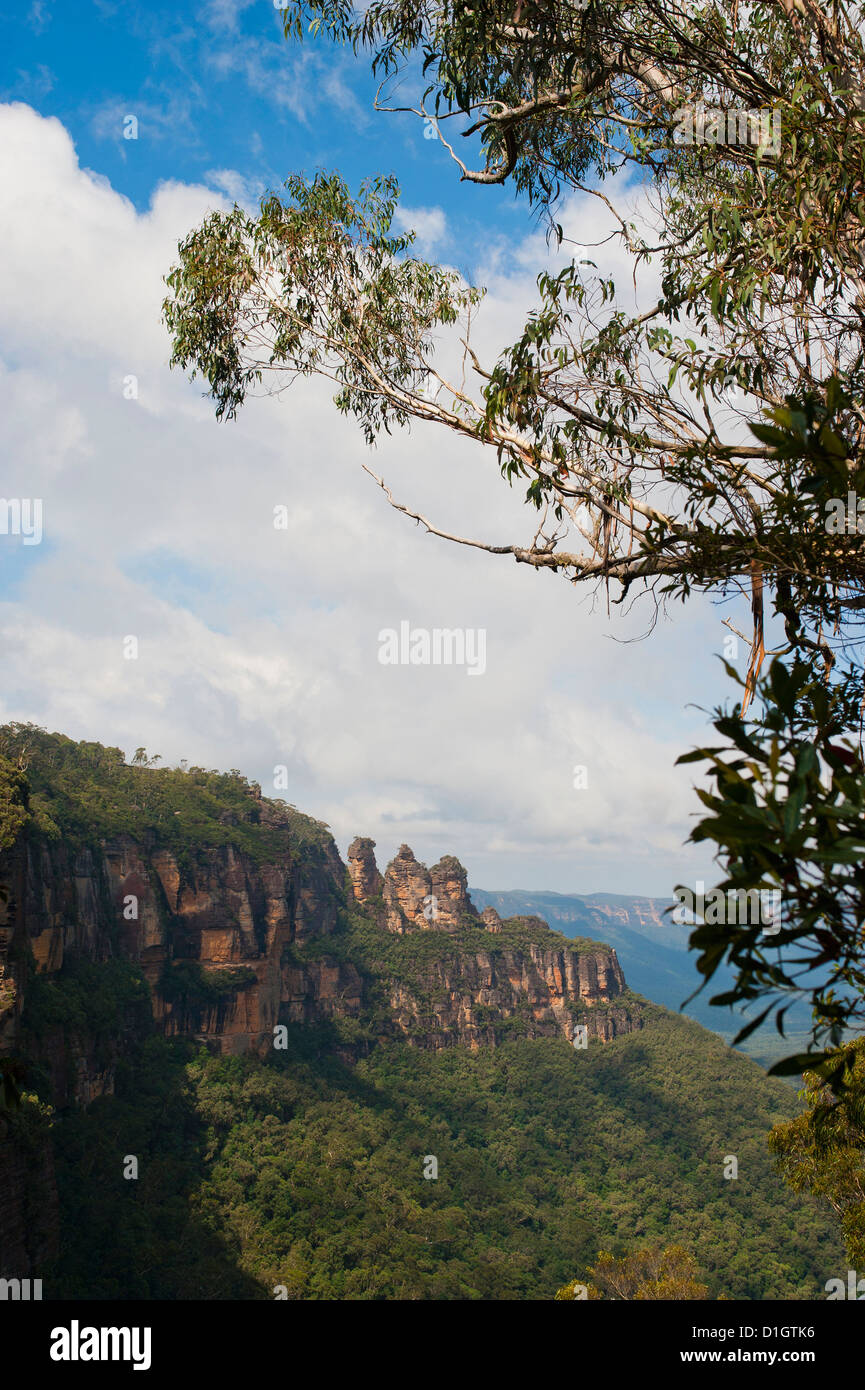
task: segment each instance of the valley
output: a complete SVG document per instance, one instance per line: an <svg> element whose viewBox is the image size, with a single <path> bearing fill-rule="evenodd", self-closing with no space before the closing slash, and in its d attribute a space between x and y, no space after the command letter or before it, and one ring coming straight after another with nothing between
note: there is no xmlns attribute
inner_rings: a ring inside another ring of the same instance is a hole
<svg viewBox="0 0 865 1390"><path fill-rule="evenodd" d="M19 1101L0 1112L0 1273L43 1279L45 1298L543 1299L586 1271L601 1248L621 1253L648 1241L686 1244L715 1298L814 1298L841 1255L838 1234L812 1199L791 1194L774 1171L765 1143L770 1126L797 1113L796 1094L706 1029L635 992L614 945L588 935L564 936L533 911L542 901L474 901L463 865L449 854L427 869L404 844L382 873L370 839L356 838L344 865L327 827L261 792L239 773L129 766L119 751L14 724L2 730L2 1062ZM619 905L605 916L612 940L630 942ZM642 914L659 939L667 928L645 908ZM592 903L592 927L606 915Z"/></svg>

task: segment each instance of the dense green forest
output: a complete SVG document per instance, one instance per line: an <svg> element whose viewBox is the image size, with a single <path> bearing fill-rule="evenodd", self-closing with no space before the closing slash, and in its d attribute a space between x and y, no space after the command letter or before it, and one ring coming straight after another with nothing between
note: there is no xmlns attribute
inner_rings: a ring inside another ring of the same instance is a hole
<svg viewBox="0 0 865 1390"><path fill-rule="evenodd" d="M24 1151L53 1150L59 1200L59 1254L41 1273L49 1298L138 1299L549 1299L609 1256L674 1245L711 1298L816 1298L846 1264L838 1230L823 1206L786 1186L768 1151L767 1132L803 1110L795 1091L700 1027L626 990L611 1003L571 1000L576 1013L626 1007L636 1030L578 1051L562 1037L536 1037L529 1006L506 1018L478 1003L478 1022L493 1024L497 1046L420 1048L399 1035L390 1001L401 986L432 1010L440 988L432 965L448 962L447 989L461 988L460 961L541 947L597 951L597 942L567 940L534 918L513 918L491 935L469 918L454 931L393 934L383 927L376 899L362 908L341 892L332 930L281 946L282 966L350 965L364 982L360 1010L322 1023L285 1023L288 1046L266 1057L221 1055L218 1039L195 1039L196 1018L256 978L246 963L207 969L197 960L164 958L157 992L176 1007L182 1036L163 1037L150 1009L154 981L108 932L101 961L68 952L60 970L41 974L28 964L19 1039L24 1079L22 1105L7 1112L7 1126ZM7 762L7 820L17 836L93 846L118 829L175 849L178 860L194 866L202 848L235 845L257 863L272 849L270 818L301 860L327 858L338 885L340 866L326 828L284 805L269 803L240 775L126 763L119 751L78 743L22 725L0 731ZM115 1091L82 1108L58 1102L71 1092L82 1048L91 1074L112 1073ZM724 1176L733 1155L739 1175Z"/></svg>
<svg viewBox="0 0 865 1390"><path fill-rule="evenodd" d="M11 841L21 823L12 824L10 807L15 805L13 793L25 778L17 768L26 769L31 825L47 838L63 838L73 846L93 844L96 839L125 835L140 839L155 835L172 848L184 864L195 849L230 844L259 861L264 861L283 844L277 832L261 821L260 809L251 800L258 788L236 769L225 772L197 767L158 767L159 755L149 759L142 747L130 763L121 749L94 742L77 741L29 723L10 723L0 726L0 806L5 806L10 832L3 838L4 820L0 820L0 846ZM281 800L270 798L290 828L293 842L308 851L331 843L327 827Z"/></svg>
<svg viewBox="0 0 865 1390"><path fill-rule="evenodd" d="M422 1052L400 1042L380 1044L355 1066L335 1059L340 1028L291 1028L289 1049L270 1060L213 1056L192 1042L151 1037L120 1071L117 1094L54 1121L61 1207L61 1256L46 1282L59 1298L273 1298L280 1287L290 1299L553 1298L558 1287L585 1274L601 1248L623 1253L636 1244L677 1241L691 1253L714 1298L815 1298L844 1258L834 1227L811 1199L792 1196L773 1169L766 1147L766 1129L799 1109L790 1090L689 1022L648 1005L645 1029L578 1055L562 1039L516 1039L493 1049ZM722 1177L727 1154L739 1156L738 1180ZM122 1177L127 1154L140 1160L137 1181ZM437 1179L422 1176L428 1155L438 1159Z"/></svg>
<svg viewBox="0 0 865 1390"><path fill-rule="evenodd" d="M242 24L248 6L210 5L199 32L205 64L250 140L227 169L198 149L154 187L187 190L143 214L162 239L168 363L204 385L220 422L315 377L367 447L416 423L428 441L392 485L363 466L422 546L445 542L534 570L532 626L511 599L446 576L435 587L328 471L352 451L319 430L313 395L271 448L260 413L232 448L198 432L201 416L182 402L184 459L202 445L215 500L228 493L238 524L222 532L216 503L186 545L143 522L134 555L107 552L84 493L70 512L52 474L88 481L104 427L36 431L58 520L53 541L129 598L146 582L147 607L120 603L170 639L140 681L119 686L96 624L72 633L105 678L116 729L161 710L173 743L175 700L224 739L256 722L299 768L311 768L329 730L342 805L372 807L380 827L472 823L476 842L566 854L575 825L625 858L652 816L666 857L681 805L655 767L652 744L702 692L722 634L702 623L711 603L730 607L711 727L676 760L698 779L687 864L716 865L718 902L689 931L690 964L712 1007L753 1010L734 1043L774 1018L777 1033L759 1046L775 1077L700 1028L631 992L595 987L594 942L565 940L529 916L483 930L465 904L436 927L420 911L458 865L403 867L384 879L352 856L349 884L327 828L232 771L158 767L159 759L11 723L0 733L0 1236L55 1298L310 1300L560 1299L588 1281L600 1298L818 1299L865 1254L865 676L863 670L865 435L865 38L862 7L842 0L696 0L449 1L275 0L290 68ZM441 621L489 623L492 682L517 700L496 747L470 747L485 711L460 699L431 745L418 704L405 757L388 740L411 696L379 698L359 643L384 588L389 559L409 577L386 600L449 605ZM553 580L594 596L608 623L645 599L646 636L682 602L695 626L647 683L635 678L624 740L604 710L626 667L596 658L551 602ZM260 459L278 469L293 567L273 587L299 601L301 618L267 643L276 608L255 599L251 642L245 588L220 592L219 558L261 556L248 594L272 581L264 513L249 488L250 532L236 488ZM405 144L406 202L354 99L374 78L376 115L416 116L426 164ZM557 748L579 748L580 792L604 778L609 798L579 823L561 817L567 778L537 783L532 808L519 792ZM53 691L67 675L61 610L13 625L14 660L26 628ZM296 137L266 152L253 99L266 91ZM141 100L142 135L180 134L191 116ZM730 893L777 898L772 923L719 910ZM505 781L487 778L519 725L532 756ZM501 474L501 509L477 493L470 455ZM520 199L546 237L522 240L501 193ZM469 200L449 201L429 155L447 157ZM71 264L86 267L73 234L91 174L82 167L70 213ZM190 622L185 673L170 619L179 603ZM165 413L151 360L142 422ZM573 1036L576 1017L605 1025L606 1043ZM24 499L8 499L5 532L19 534ZM676 963L638 942L656 979ZM339 754L362 738L371 776ZM52 463L53 437L81 456L65 469ZM102 706L87 680L74 717ZM327 148L359 184L317 163ZM227 195L202 202L191 172ZM64 206L65 184L48 179L50 208ZM130 497L142 457L130 432ZM84 140L109 138L108 107ZM133 284L106 260L105 284ZM49 174L72 166L52 144ZM183 50L175 30L150 50ZM63 313L49 316L63 357ZM27 177L41 145L28 136ZM340 138L351 128L370 159ZM164 236L181 236L169 267Z"/></svg>

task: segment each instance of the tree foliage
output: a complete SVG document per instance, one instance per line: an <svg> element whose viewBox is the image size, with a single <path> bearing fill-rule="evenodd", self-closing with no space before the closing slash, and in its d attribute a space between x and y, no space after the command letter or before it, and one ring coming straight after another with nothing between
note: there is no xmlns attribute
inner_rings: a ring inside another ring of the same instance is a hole
<svg viewBox="0 0 865 1390"><path fill-rule="evenodd" d="M799 1073L806 1065L839 1086L849 1074L850 1054L842 1045L846 1029L865 1022L865 789L861 749L843 735L859 720L861 674L855 670L830 685L803 659L788 665L776 657L758 688L757 713L747 717L737 709L717 710L713 725L724 742L681 757L679 762L708 761L715 788L698 792L707 812L694 828L690 839L717 843L726 862L727 876L719 888L734 892L755 884L777 892L783 907L768 934L760 921L701 923L692 934L699 969L708 983L726 955L737 974L733 989L712 998L719 1005L769 1000L763 1012L738 1033L739 1042L774 1010L780 1032L786 1010L797 995L807 999L812 1009L814 1041L824 1049L783 1059L771 1069L779 1074Z"/></svg>
<svg viewBox="0 0 865 1390"><path fill-rule="evenodd" d="M619 1258L602 1249L588 1272L591 1282L580 1287L577 1280L557 1291L556 1300L563 1301L580 1297L592 1300L605 1298L615 1300L666 1301L703 1300L708 1298L708 1286L701 1282L694 1259L683 1246L675 1245L663 1249L658 1247L633 1251Z"/></svg>
<svg viewBox="0 0 865 1390"><path fill-rule="evenodd" d="M804 1096L809 1107L803 1114L775 1126L770 1135L769 1143L779 1169L795 1192L806 1191L828 1203L840 1223L849 1259L855 1269L865 1267L865 1050L861 1041L846 1048L851 1078L840 1097L814 1072L806 1073Z"/></svg>
<svg viewBox="0 0 865 1390"><path fill-rule="evenodd" d="M655 275L658 292L636 313L585 253L538 275L538 300L518 340L484 362L472 343L480 292L411 254L411 239L391 233L398 191L392 179L372 179L355 201L337 175L288 179L284 192L264 198L259 215L213 213L181 246L165 306L177 364L205 378L220 415L231 416L267 372L276 390L298 371L333 377L340 409L355 414L367 439L414 420L435 422L486 447L540 515L530 541L453 535L385 491L391 503L438 535L625 595L648 586L661 602L697 591L746 599L753 619L742 715L757 691L771 618L785 631L767 693L767 722L748 725L752 773L735 766L740 729L728 720L720 729L728 750L702 750L717 776L717 792L699 829L739 888L779 884L787 921L785 944L802 943L812 964L834 963L818 998L811 1051L834 1047L860 984L853 860L861 834L861 762L839 766L838 737L855 732L864 688L857 648L865 563L856 502L865 480L865 280L865 61L861 5L820 0L696 0L484 0L472 5L382 0L356 10L345 0L293 0L283 16L289 41L323 36L367 59L381 81L377 107L412 111L430 123L466 182L511 183L545 216L552 239L567 247L557 199L577 191L601 201L639 282ZM726 949L741 971L734 999L749 1000L769 982L783 993L791 987L787 971L756 959L752 942L699 929L695 941L704 975ZM831 736L821 724L812 687L794 737L771 700L809 664L833 713ZM652 208L641 222L617 205L615 175L635 168ZM762 855L755 839L781 825L776 851ZM828 524L852 495L854 523ZM395 89L415 91L409 105L391 106ZM451 329L454 342L443 351L435 331ZM819 768L834 784L824 796Z"/></svg>
<svg viewBox="0 0 865 1390"><path fill-rule="evenodd" d="M382 1043L352 1066L336 1058L345 1041L330 1027L293 1026L282 1058L215 1057L186 1040L148 1039L139 1057L118 1069L117 1095L66 1115L54 1134L62 1217L60 1258L48 1275L57 1296L75 1298L274 1298L279 1287L289 1300L550 1299L575 1273L584 1282L603 1278L602 1249L626 1264L633 1247L677 1245L688 1251L658 1268L662 1283L641 1296L695 1296L691 1268L711 1294L753 1299L814 1297L843 1254L828 1220L811 1197L779 1192L764 1141L767 1124L796 1112L795 1095L695 1025L656 1009L646 1028L580 1056L561 1039L515 1040L494 1048L423 1051L400 1042ZM741 1156L740 1182L723 1182L720 1163L729 1143ZM139 1155L140 1181L123 1182L119 1154ZM438 1158L438 1178L424 1180L425 1155Z"/></svg>
<svg viewBox="0 0 865 1390"><path fill-rule="evenodd" d="M47 732L34 724L11 723L0 727L0 827L9 824L16 836L30 827L34 833L78 845L126 834L145 840L156 833L186 861L199 850L230 844L259 860L286 852L287 842L322 854L332 842L326 826L278 800L269 802L270 819L263 825L258 787L236 769L226 772L194 766L186 768L157 767L158 758L148 758L145 749L139 748L128 763L123 750ZM22 812L17 790L25 783L29 793L27 809ZM3 762L19 769L4 779Z"/></svg>

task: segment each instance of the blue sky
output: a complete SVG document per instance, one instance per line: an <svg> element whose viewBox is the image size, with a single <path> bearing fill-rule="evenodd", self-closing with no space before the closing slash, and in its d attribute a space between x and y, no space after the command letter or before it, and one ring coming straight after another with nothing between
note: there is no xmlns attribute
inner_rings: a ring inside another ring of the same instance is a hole
<svg viewBox="0 0 865 1390"><path fill-rule="evenodd" d="M108 0L80 0L72 6L55 0L26 2L3 18L8 47L2 100L27 102L45 115L57 115L74 138L82 164L102 174L140 209L148 205L154 186L164 178L212 184L221 170L240 171L251 189L279 186L288 173L338 168L353 189L370 173L396 173L407 205L440 205L453 220L456 245L474 248L485 228L500 236L503 222L522 234L525 207L517 204L511 190L458 184L453 163L437 141L425 139L422 121L410 114L378 114L372 108L377 85L366 63L322 39L289 44L282 35L282 14L267 0L215 0L192 6L113 3ZM126 116L138 120L138 139L124 138Z"/></svg>
<svg viewBox="0 0 865 1390"><path fill-rule="evenodd" d="M432 254L490 287L476 331L488 357L513 340L534 301L536 276L550 254L535 220L510 191L461 184L450 159L415 118L372 112L373 81L362 63L324 43L287 45L273 4L214 1L183 6L34 2L4 15L7 84L0 92L0 433L4 496L44 498L45 539L37 548L0 535L1 719L23 719L132 751L142 744L168 762L241 768L268 792L277 765L289 767L288 799L331 825L343 852L356 833L375 837L382 865L407 841L426 862L456 852L479 887L671 894L674 884L714 875L702 849L682 848L696 806L690 770L674 770L674 758L706 733L700 710L726 696L719 667L724 615L698 599L672 613L644 643L632 641L651 625L651 603L629 615L546 575L432 538L391 510L361 466L370 462L396 493L447 529L493 541L530 542L535 522L478 445L439 437L430 426L382 440L372 459L352 422L336 415L327 383L303 382L281 399L248 402L235 423L218 426L199 386L168 370L170 346L159 312L176 244L210 210L280 183L289 172L339 169L352 187L373 173L396 173L407 212ZM377 662L379 633L400 623L485 630L488 668L482 680L455 669L388 667ZM561 212L572 240L592 240L602 223L591 198L575 198ZM628 285L631 269L608 247L602 268ZM126 635L140 636L140 660L121 658ZM273 529L274 506L288 508L289 528ZM575 765L589 767L589 788L575 789ZM123 138L128 116L138 120L138 139Z"/></svg>

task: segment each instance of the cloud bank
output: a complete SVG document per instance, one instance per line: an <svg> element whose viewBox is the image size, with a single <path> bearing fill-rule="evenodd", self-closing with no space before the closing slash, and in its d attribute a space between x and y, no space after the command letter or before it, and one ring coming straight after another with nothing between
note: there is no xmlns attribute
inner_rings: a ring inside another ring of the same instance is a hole
<svg viewBox="0 0 865 1390"><path fill-rule="evenodd" d="M675 883L712 874L705 860L681 846L696 808L691 770L674 770L674 758L702 736L706 718L687 703L713 703L720 615L698 601L641 643L634 639L652 619L649 605L608 618L603 597L594 601L553 577L432 538L390 508L361 465L383 474L397 497L433 514L438 524L493 541L529 539L533 525L518 495L498 475L493 456L428 429L385 441L372 458L352 423L338 416L325 382L300 382L282 398L248 402L236 423L217 425L199 385L168 371L169 342L159 316L177 242L211 207L227 206L224 195L202 187L164 183L142 214L103 179L79 166L72 140L58 121L21 104L0 107L0 428L3 436L3 496L43 499L44 543L24 549L19 537L0 535L3 719L29 720L130 751L142 744L168 761L238 768L261 782L265 793L280 794L331 825L343 850L356 833L376 840L385 863L404 840L422 859L453 851L467 864L471 882L489 888L670 893ZM488 343L506 343L530 305L542 238L490 253L482 333ZM379 660L381 630L415 628L484 630L486 669L470 680L465 665L384 665ZM419 229L447 260L447 220L425 208ZM572 208L569 234L579 242L597 219L583 204ZM287 766L290 790L272 793L275 767Z"/></svg>

